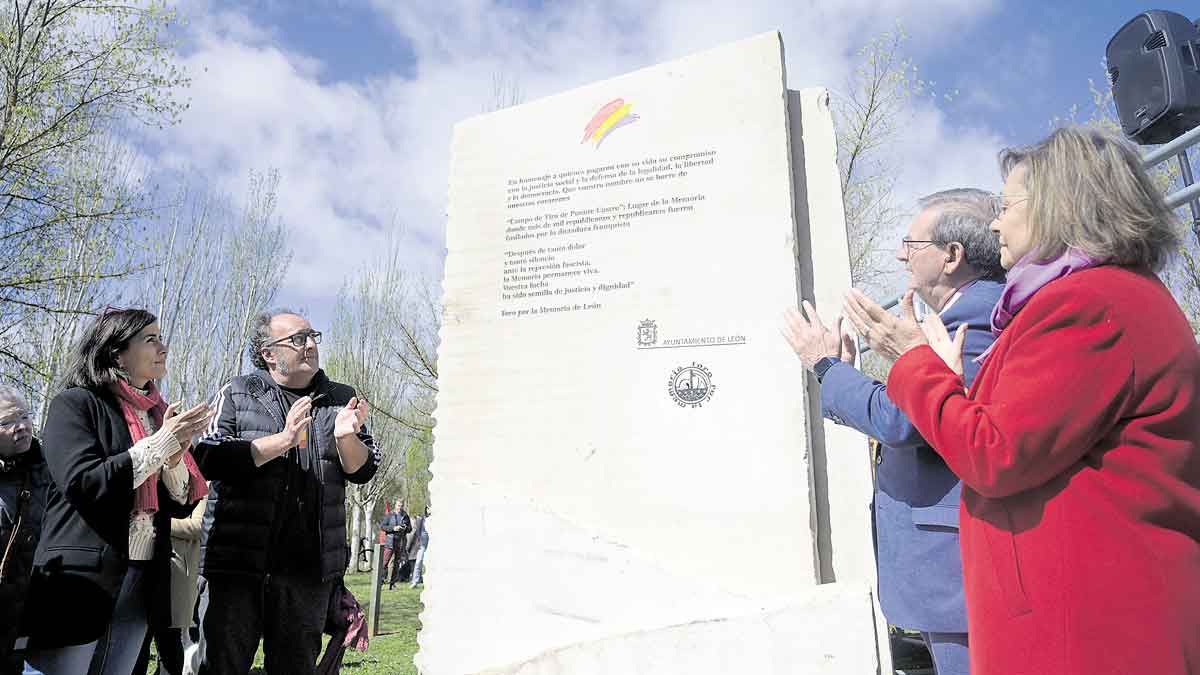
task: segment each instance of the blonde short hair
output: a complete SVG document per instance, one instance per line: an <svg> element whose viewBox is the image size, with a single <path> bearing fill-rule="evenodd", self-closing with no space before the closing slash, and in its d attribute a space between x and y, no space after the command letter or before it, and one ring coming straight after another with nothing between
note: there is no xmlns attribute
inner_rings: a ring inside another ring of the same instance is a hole
<svg viewBox="0 0 1200 675"><path fill-rule="evenodd" d="M1030 147L1005 149L1000 154L1001 171L1005 179L1018 166L1026 166L1025 186L1029 203L1029 225L1036 255L1043 260L1058 257L1069 247L1077 248L1092 257L1124 266L1144 266L1158 272L1166 265L1179 243L1176 216L1166 205L1162 194L1141 165L1141 157L1131 143L1108 132L1076 126L1061 128L1042 141Z"/></svg>

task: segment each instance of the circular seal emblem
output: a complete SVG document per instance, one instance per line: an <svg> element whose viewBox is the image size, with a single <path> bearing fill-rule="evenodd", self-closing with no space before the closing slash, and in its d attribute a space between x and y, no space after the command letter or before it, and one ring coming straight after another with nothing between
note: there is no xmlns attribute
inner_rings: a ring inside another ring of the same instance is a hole
<svg viewBox="0 0 1200 675"><path fill-rule="evenodd" d="M690 366L683 366L672 371L668 386L668 390L673 400L681 407L700 407L712 397L716 387L712 383L712 374L710 370L698 363L693 362Z"/></svg>

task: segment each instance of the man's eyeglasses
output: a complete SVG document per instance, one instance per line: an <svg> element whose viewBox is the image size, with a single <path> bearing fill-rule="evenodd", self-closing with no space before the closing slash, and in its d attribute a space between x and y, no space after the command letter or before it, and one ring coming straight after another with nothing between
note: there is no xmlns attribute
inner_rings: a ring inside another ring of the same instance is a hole
<svg viewBox="0 0 1200 675"><path fill-rule="evenodd" d="M0 420L0 429L10 430L11 429L15 429L19 425L32 423L32 418L29 413L25 413L14 418L9 418L4 420Z"/></svg>
<svg viewBox="0 0 1200 675"><path fill-rule="evenodd" d="M292 346L296 348L301 348L305 346L310 336L314 344L321 344L322 333L318 331L310 331L301 331L269 342L263 347L268 347L287 342Z"/></svg>
<svg viewBox="0 0 1200 675"><path fill-rule="evenodd" d="M906 255L910 255L915 252L924 249L931 245L941 245L945 243L937 240L914 240L906 237L902 239L902 244L906 250Z"/></svg>
<svg viewBox="0 0 1200 675"><path fill-rule="evenodd" d="M1018 203L1028 200L1028 195L1014 195L1008 196L1006 201L1006 196L1002 194L993 194L991 197L991 206L993 219L997 219L1003 216L1010 207Z"/></svg>

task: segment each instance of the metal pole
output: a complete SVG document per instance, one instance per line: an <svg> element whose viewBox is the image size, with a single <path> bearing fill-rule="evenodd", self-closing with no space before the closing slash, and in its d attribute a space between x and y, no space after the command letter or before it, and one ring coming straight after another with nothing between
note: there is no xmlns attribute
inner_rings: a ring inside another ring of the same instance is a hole
<svg viewBox="0 0 1200 675"><path fill-rule="evenodd" d="M870 346L863 341L862 342L861 336L856 336L856 348L859 355L871 351ZM902 295L894 298L882 305L882 309L889 310L899 305L903 297Z"/></svg>
<svg viewBox="0 0 1200 675"><path fill-rule="evenodd" d="M372 570L372 580L370 592L369 614L367 618L368 628L368 637L375 637L378 633L379 625L382 578L382 574L386 573L386 568L383 568L383 556L384 544L376 543L374 552Z"/></svg>
<svg viewBox="0 0 1200 675"><path fill-rule="evenodd" d="M1142 159L1142 167L1148 170L1175 155L1179 162L1184 188L1166 197L1166 203L1171 208L1176 208L1189 202L1193 217L1192 230L1200 242L1200 193L1200 188L1194 182L1193 175L1187 155L1186 149L1200 142L1200 125L1188 132L1144 155Z"/></svg>
<svg viewBox="0 0 1200 675"><path fill-rule="evenodd" d="M1187 155L1187 149L1185 148L1180 151L1178 159L1182 177L1185 187L1194 187L1194 182L1190 162ZM1196 236L1198 241L1200 241L1200 201L1194 198L1189 201L1190 208L1193 218L1192 229Z"/></svg>
<svg viewBox="0 0 1200 675"><path fill-rule="evenodd" d="M1182 150L1200 141L1200 125L1170 142L1159 147L1143 156L1143 167L1148 169L1166 159L1177 154Z"/></svg>
<svg viewBox="0 0 1200 675"><path fill-rule="evenodd" d="M1200 184L1194 184L1169 195L1165 199L1167 206L1175 208L1187 202L1197 199L1200 195Z"/></svg>

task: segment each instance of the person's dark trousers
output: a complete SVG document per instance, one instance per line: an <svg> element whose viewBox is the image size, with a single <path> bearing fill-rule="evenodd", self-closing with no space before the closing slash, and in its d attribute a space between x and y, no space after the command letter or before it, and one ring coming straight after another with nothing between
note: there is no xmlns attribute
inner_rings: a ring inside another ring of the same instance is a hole
<svg viewBox="0 0 1200 675"><path fill-rule="evenodd" d="M144 675L148 672L148 668L150 659L150 649L153 638L152 632L147 634L137 660L130 675Z"/></svg>
<svg viewBox="0 0 1200 675"><path fill-rule="evenodd" d="M154 675L179 675L182 671L183 660L182 629L178 628L159 628L148 635L137 663L131 675L142 675L148 672L150 648L151 641L153 641L157 657L157 666L154 671Z"/></svg>
<svg viewBox="0 0 1200 675"><path fill-rule="evenodd" d="M23 656L12 649L5 651L0 649L0 675L20 675L24 669L23 664L24 663Z"/></svg>
<svg viewBox="0 0 1200 675"><path fill-rule="evenodd" d="M200 631L201 675L243 675L250 670L261 637L267 672L293 675L312 675L320 655L321 639L326 620L333 581L322 582L294 576L272 574L263 579L223 575L201 578L199 603Z"/></svg>
<svg viewBox="0 0 1200 675"><path fill-rule="evenodd" d="M390 556L385 555L385 558L391 558L385 563L385 567L390 567L390 575L388 578L389 587L393 587L400 579L400 573L401 565L405 556L405 547L402 541L385 550L385 554L390 552ZM396 539L402 539L400 536Z"/></svg>

